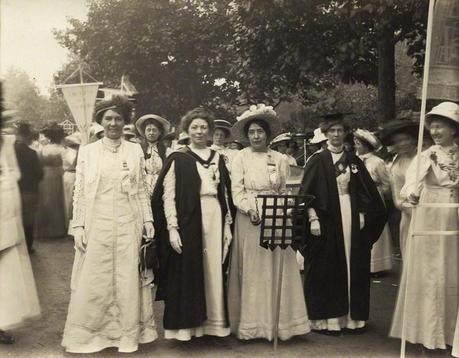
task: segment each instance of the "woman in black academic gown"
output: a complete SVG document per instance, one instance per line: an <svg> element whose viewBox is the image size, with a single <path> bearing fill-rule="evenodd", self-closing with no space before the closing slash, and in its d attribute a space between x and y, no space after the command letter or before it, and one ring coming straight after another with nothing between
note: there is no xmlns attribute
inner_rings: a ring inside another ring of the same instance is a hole
<svg viewBox="0 0 459 358"><path fill-rule="evenodd" d="M369 315L370 275L370 261L372 244L377 241L386 221L385 207L374 183L361 160L354 154L343 150L344 140L346 132L342 114L326 115L320 127L328 139L328 147L311 157L306 165L300 194L316 197L308 209L309 223L305 248L303 252L305 259L305 294L308 313L313 329L326 333L335 332L345 329L362 329Z"/></svg>
<svg viewBox="0 0 459 358"><path fill-rule="evenodd" d="M158 299L163 299L165 303L164 320L165 338L186 341L195 336L210 335L222 337L230 334L227 316L223 263L226 257L232 237L230 227L232 220L228 207L230 182L224 160L219 154L207 147L207 142L212 132L214 119L212 114L198 107L187 113L182 120L182 128L190 136L190 145L170 154L158 179L152 199L159 259Z"/></svg>

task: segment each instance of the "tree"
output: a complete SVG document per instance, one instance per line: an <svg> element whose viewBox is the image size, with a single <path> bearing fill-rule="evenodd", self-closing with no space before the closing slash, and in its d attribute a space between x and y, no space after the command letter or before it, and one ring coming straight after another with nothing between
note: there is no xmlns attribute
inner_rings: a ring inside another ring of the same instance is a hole
<svg viewBox="0 0 459 358"><path fill-rule="evenodd" d="M222 46L232 34L227 15L230 0L221 1L215 0L188 1L101 0L90 2L87 21L70 19L68 29L56 32L56 36L61 44L72 51L79 59L87 64L90 73L107 86L119 86L120 75L127 74L140 93L138 98L137 113L153 112L165 116L175 122L185 112L198 105L207 105L222 110L229 101L237 95L237 87L227 79L220 86L215 82L226 77L228 54Z"/></svg>

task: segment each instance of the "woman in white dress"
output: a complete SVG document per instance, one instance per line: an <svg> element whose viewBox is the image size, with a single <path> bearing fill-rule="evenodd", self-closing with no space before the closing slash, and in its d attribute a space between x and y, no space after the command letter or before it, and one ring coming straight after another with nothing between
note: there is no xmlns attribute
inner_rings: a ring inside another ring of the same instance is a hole
<svg viewBox="0 0 459 358"><path fill-rule="evenodd" d="M14 148L14 136L0 136L0 344L10 344L14 342L13 337L3 331L17 327L27 319L40 315L40 308L34 278L25 240L22 224L21 209L21 200L17 181L21 179Z"/></svg>
<svg viewBox="0 0 459 358"><path fill-rule="evenodd" d="M389 174L392 196L395 207L400 211L401 215L399 227L399 245L402 258L404 253L411 219L411 208L404 205L405 199L400 196L401 190L405 183L405 178L408 168L416 154L417 133L419 129L419 124L406 119L392 122L385 126L380 136L383 145L392 147L396 155L389 167Z"/></svg>
<svg viewBox="0 0 459 358"><path fill-rule="evenodd" d="M228 202L228 188L229 176L223 158L207 146L207 142L212 132L214 119L211 113L201 108L196 108L186 114L182 120L182 129L190 135L190 145L171 153L157 182L152 201L156 227L160 268L159 270L157 299L165 300L164 320L165 338L185 341L205 335L224 337L230 334L227 315L224 279L225 275L224 264L232 237L230 226L232 222Z"/></svg>
<svg viewBox="0 0 459 358"><path fill-rule="evenodd" d="M375 135L368 131L362 129L358 129L353 132L354 138L355 148L357 155L363 162L371 177L375 183L378 190L383 200L390 192L390 183L388 171L384 161L373 152L380 149L382 145ZM371 252L371 256L370 269L371 273L377 273L390 270L392 269L392 239L390 233L388 224L386 224L382 233L379 239L373 246Z"/></svg>
<svg viewBox="0 0 459 358"><path fill-rule="evenodd" d="M278 247L272 251L260 246L260 223L261 201L256 200L257 194L286 194L286 181L289 171L288 161L284 155L268 148L269 139L278 132L280 125L276 114L272 108L262 104L252 107L241 115L233 128L233 134L241 139L249 140L250 146L238 152L232 163L232 188L233 200L238 210L236 216L233 245L230 263L230 273L228 295L231 330L241 340L260 338L272 340L274 335L277 288L277 279L279 275L281 248ZM289 340L292 336L305 334L310 331L300 274L297 265L295 251L289 246L285 251L278 334L281 340Z"/></svg>
<svg viewBox="0 0 459 358"><path fill-rule="evenodd" d="M170 131L170 123L166 119L154 114L147 114L140 117L136 122L136 127L142 138L141 144L145 157L146 180L147 184L147 191L150 198L153 194L154 188L160 172L163 166L164 161L171 151L162 142L163 137Z"/></svg>
<svg viewBox="0 0 459 358"><path fill-rule="evenodd" d="M137 350L138 344L152 342L157 336L153 315L151 290L148 279L139 274L139 252L143 232L147 241L152 239L154 234L152 214L145 188L144 161L143 153L139 144L128 142L121 139L124 124L129 121L131 114L131 105L125 97L116 97L112 100L102 102L96 107L95 118L104 128L105 136L101 140L81 147L79 152L76 173L72 227L75 243L75 258L71 281L71 296L62 344L69 353L87 353L96 352L108 347L117 347L120 352L132 352Z"/></svg>
<svg viewBox="0 0 459 358"><path fill-rule="evenodd" d="M405 256L409 261L404 264L401 282L390 335L394 337L402 337L403 331L408 342L421 344L428 349L444 349L453 344L457 317L459 306L459 222L457 205L459 201L459 148L453 139L459 135L459 106L451 102L443 102L431 110L426 116L426 123L435 144L421 153L419 160L414 160L408 169L405 184L400 194L413 205L419 205L412 220L410 230L424 234L408 237ZM416 167L419 163L419 183L416 183Z"/></svg>
<svg viewBox="0 0 459 358"><path fill-rule="evenodd" d="M64 195L65 211L66 223L66 227L68 227L71 218L72 210L73 193L76 175L76 165L77 159L78 149L81 143L81 137L78 131L71 135L67 136L64 140L66 146L65 150L63 154L63 168L64 172L63 177Z"/></svg>
<svg viewBox="0 0 459 358"><path fill-rule="evenodd" d="M238 151L227 147L231 137L231 129L232 125L229 121L218 119L220 120L215 120L214 124L215 128L213 134L213 142L211 148L222 156L226 164L228 171L231 171L231 163L235 155Z"/></svg>

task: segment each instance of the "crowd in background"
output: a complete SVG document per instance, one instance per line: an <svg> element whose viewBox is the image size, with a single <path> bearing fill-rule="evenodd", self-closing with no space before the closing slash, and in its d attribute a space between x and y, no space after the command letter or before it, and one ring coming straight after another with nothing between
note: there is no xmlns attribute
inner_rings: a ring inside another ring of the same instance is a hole
<svg viewBox="0 0 459 358"><path fill-rule="evenodd" d="M259 246L261 207L256 198L261 194L284 194L293 190L316 198L306 209L308 223L304 242L300 249L287 248L283 266L284 277L279 316L279 338L284 340L313 331L332 335L342 331L364 330L369 316L370 276L394 269L394 257L410 258L409 265L403 265L401 284L390 335L401 338L403 324L407 341L433 349L450 347L459 355L459 243L458 239L459 165L459 106L451 102L442 102L427 113L423 152L415 161L419 124L409 119L395 120L374 131L346 126L345 113L324 114L320 127L308 136L281 132L281 124L273 108L260 104L249 108L233 124L200 107L183 116L180 133L173 132L171 122L156 114L144 114L131 123L131 105L126 99L118 98L97 104L88 144L84 145L79 131L66 136L60 125L52 125L37 135L28 123L17 123L14 136L2 135L1 158L1 206L0 277L2 287L12 283L6 271L22 272L20 290L0 291L0 342L11 343L15 340L4 331L40 313L28 254L34 254L34 240L74 237L76 254L71 281L71 298L62 344L68 352L87 353L114 346L125 352L135 351L139 343L151 342L157 338L153 313L151 285L155 282L157 299L165 300L164 326L166 339L188 340L195 336L210 335L223 337L233 333L240 339L273 338L275 279L280 269L279 250L270 251ZM155 243L154 262L139 264L140 255ZM303 177L289 187L289 181L297 168L305 168ZM422 232L416 241L408 232ZM412 216L414 206L418 209L416 220ZM387 216L397 224L388 226Z"/></svg>

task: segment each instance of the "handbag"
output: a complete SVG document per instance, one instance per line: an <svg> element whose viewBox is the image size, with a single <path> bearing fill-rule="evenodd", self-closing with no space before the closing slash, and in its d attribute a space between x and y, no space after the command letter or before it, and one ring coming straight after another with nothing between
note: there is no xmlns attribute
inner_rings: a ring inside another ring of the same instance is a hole
<svg viewBox="0 0 459 358"><path fill-rule="evenodd" d="M142 237L142 240L140 248L139 259L140 270L145 271L149 269L153 269L155 271L158 267L158 262L156 244L155 240L147 241L145 237Z"/></svg>

